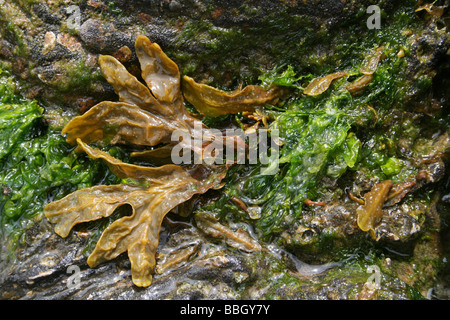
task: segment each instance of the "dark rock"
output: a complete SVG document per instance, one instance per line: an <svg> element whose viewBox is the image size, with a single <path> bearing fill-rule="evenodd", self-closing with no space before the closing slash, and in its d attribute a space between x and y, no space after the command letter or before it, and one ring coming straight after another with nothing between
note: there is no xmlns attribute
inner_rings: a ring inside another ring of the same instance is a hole
<svg viewBox="0 0 450 320"><path fill-rule="evenodd" d="M44 23L49 24L59 24L63 18L64 17L57 12L51 12L49 8L45 3L39 2L40 3L35 3L32 5L32 9L34 12Z"/></svg>
<svg viewBox="0 0 450 320"><path fill-rule="evenodd" d="M81 90L71 85L61 92L61 83L69 83L68 77L73 76L73 72L65 69L84 64L93 68L89 73L95 74L96 64L91 64L92 57L101 54L124 54L117 51L127 46L133 52L135 37L143 33L169 53L177 53L172 58L183 57L184 63L189 63L192 56L208 54L216 55L201 39L208 34L200 34L187 40L183 38L184 27L191 22L205 24L209 23L218 28L236 28L246 32L251 28L258 32L274 19L286 19L291 15L305 17L311 25L326 25L330 27L353 15L361 8L362 4L348 4L338 0L321 1L317 3L298 1L275 2L267 0L259 2L245 1L228 1L225 7L221 1L207 1L149 0L108 2L99 0L84 3L68 1L61 5L51 2L26 3L22 4L8 1L8 5L1 9L4 17L0 25L2 44L0 51L0 57L6 65L14 65L13 71L23 78L26 74L27 82L23 90L27 91L27 84L31 87L40 86L42 90L37 98L47 105L62 104L77 111L78 105L74 96ZM243 47L230 50L233 59L245 61L252 52L245 52ZM204 60L196 71L208 70L221 67L216 62ZM91 86L87 85L83 88L85 96L99 102L98 92L92 91ZM263 55L263 60L269 59L270 52L262 47L256 53L255 57ZM22 21L12 29L6 21ZM133 53L132 57L125 60L129 63L137 63ZM52 69L58 76L58 82L54 80Z"/></svg>
<svg viewBox="0 0 450 320"><path fill-rule="evenodd" d="M235 0L226 2L215 0L147 0L106 2L102 0L53 2L8 1L0 9L0 59L18 78L26 79L21 89L24 95L38 99L47 108L59 108L82 113L98 102L104 100L117 101L112 87L100 76L97 61L98 54L112 54L137 75L137 61L134 51L134 41L137 35L144 34L161 46L186 74L195 74L201 80L214 81L225 88L258 77L260 72L271 68L285 58L278 55L277 45L264 41L267 37L283 43L285 50L294 50L307 38L314 41L314 32L326 33L342 26L359 14L373 1L322 0L318 1L257 1ZM357 281L352 283L343 269L336 267L338 276L326 279L326 273L309 277L307 281L293 272L292 261L285 261L269 250L252 254L247 254L221 244L213 243L194 228L174 229L167 227L161 234L159 252L173 252L184 243L198 244L196 256L155 276L149 288L136 288L131 281L130 264L125 254L94 269L87 266L85 249L90 233L81 226L64 239L56 235L46 219L42 219L26 232L25 241L15 252L15 258L6 258L7 240L0 242L0 299L263 299L267 297L282 299L352 299L363 287L367 274L353 266L347 272L355 272ZM344 201L338 205L312 209L303 215L301 221L283 235L285 244L305 248L298 256L319 264L312 257L315 249L310 247L322 236L340 231L343 236L358 242L360 238L354 211L356 204ZM445 32L436 38L431 25L415 41L409 63L412 78L420 72L431 72L445 60L450 45ZM423 224L406 212L405 208L397 205L389 209L385 219L379 228L379 235L386 241L408 240L416 235ZM424 166L424 186L440 181L445 173L445 163L434 161ZM384 293L387 298L405 298L405 282L396 282ZM359 190L369 190L374 181L356 177ZM383 1L387 13L396 6L396 1ZM413 142L405 141L401 152L408 155ZM303 67L302 56L288 57ZM317 48L319 54L328 54L328 48ZM448 195L444 195L442 201L448 203Z"/></svg>
<svg viewBox="0 0 450 320"><path fill-rule="evenodd" d="M111 54L123 46L134 47L134 39L126 33L117 30L113 23L105 23L96 19L90 18L83 23L80 28L80 37L85 47L94 53Z"/></svg>

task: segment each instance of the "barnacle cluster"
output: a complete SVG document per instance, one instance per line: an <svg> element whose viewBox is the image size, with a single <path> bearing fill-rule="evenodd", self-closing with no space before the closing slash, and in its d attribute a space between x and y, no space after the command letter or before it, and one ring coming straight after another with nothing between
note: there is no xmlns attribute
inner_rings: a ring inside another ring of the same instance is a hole
<svg viewBox="0 0 450 320"><path fill-rule="evenodd" d="M88 145L93 142L112 144L124 143L150 149L145 151L135 152L132 156L156 158L169 154L173 147L172 134L178 130L188 134L195 139L202 138L201 148L192 148L192 152L202 155L207 142L218 138L204 125L194 125L198 119L185 109L178 66L154 43L144 36L138 36L135 43L135 50L141 66L141 75L145 85L127 71L125 67L112 56L99 56L99 63L104 77L113 87L119 98L119 102L104 101L96 105L85 113L72 119L61 132L67 135L67 142L78 145L78 149L94 159L103 159L117 177L139 182L114 185L100 185L76 191L61 199L48 204L44 210L45 215L55 226L55 232L65 238L75 225L109 216L120 206L127 205L132 206L132 214L118 219L105 229L87 261L92 268L127 251L131 264L132 281L135 285L145 287L151 285L161 224L166 214L195 195L201 194L212 188L218 188L227 171L227 165L208 164L182 165L170 163L157 167L140 166L123 162L100 150ZM254 85L229 93L196 83L192 78L185 77L187 99L205 116L254 110L256 106L279 99L277 89L265 90Z"/></svg>

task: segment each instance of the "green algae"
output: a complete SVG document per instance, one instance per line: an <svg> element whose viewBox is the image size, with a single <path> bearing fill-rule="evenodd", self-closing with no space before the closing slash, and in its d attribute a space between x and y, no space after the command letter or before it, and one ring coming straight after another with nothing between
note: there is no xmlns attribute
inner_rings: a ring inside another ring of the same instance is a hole
<svg viewBox="0 0 450 320"><path fill-rule="evenodd" d="M99 162L92 161L74 152L74 148L65 142L65 138L54 128L50 127L44 119L44 108L34 100L26 100L16 93L15 81L4 70L1 77L0 132L0 187L2 191L0 195L0 229L3 237L7 237L11 248L15 247L26 229L37 219L42 215L43 206L54 198L58 198L80 188L91 186L97 183L106 183L114 181L114 177L106 166Z"/></svg>

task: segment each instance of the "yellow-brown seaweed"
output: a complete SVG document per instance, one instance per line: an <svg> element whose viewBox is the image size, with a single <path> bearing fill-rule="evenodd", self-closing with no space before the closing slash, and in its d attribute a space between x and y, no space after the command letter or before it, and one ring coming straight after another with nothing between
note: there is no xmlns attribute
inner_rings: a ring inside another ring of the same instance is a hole
<svg viewBox="0 0 450 320"><path fill-rule="evenodd" d="M445 10L445 7L443 6L436 6L431 3L428 3L421 6L414 11L418 12L424 10L425 10L430 14L436 17L441 17L443 14Z"/></svg>
<svg viewBox="0 0 450 320"><path fill-rule="evenodd" d="M354 94L361 91L362 90L368 85L369 85L373 78L373 75L363 75L352 83L346 86L346 88L350 93Z"/></svg>
<svg viewBox="0 0 450 320"><path fill-rule="evenodd" d="M130 74L120 62L111 56L100 56L99 63L102 73L107 81L111 84L119 97L119 102L104 101L94 106L86 113L71 120L61 132L67 135L67 142L74 144L77 138L81 138L84 142L88 143L106 140L110 143L128 143L145 146L154 146L160 143L169 143L172 132L176 130L192 132L196 119L187 110L184 106L180 85L180 76L178 66L164 54L159 46L143 36L138 36L135 45L137 55L141 64L142 76L148 86L143 85L136 77Z"/></svg>
<svg viewBox="0 0 450 320"><path fill-rule="evenodd" d="M378 225L383 216L383 212L382 208L389 193L393 184L391 180L385 180L373 186L371 190L364 195L364 204L357 208L357 223L359 228L363 231L371 231L372 237L374 234L374 230Z"/></svg>
<svg viewBox="0 0 450 320"><path fill-rule="evenodd" d="M338 71L340 72L333 73L326 76L313 79L304 90L303 93L310 96L316 96L323 93L324 92L328 89L331 84L333 80L343 77L347 75L347 72L343 71Z"/></svg>
<svg viewBox="0 0 450 320"><path fill-rule="evenodd" d="M216 218L209 214L204 212L200 212L195 215L195 219L198 227L204 232L209 235L213 237L222 237L226 240L227 244L238 249L248 252L258 252L262 250L262 248L258 241L252 237L244 230L240 228L234 231L227 227L221 224Z"/></svg>
<svg viewBox="0 0 450 320"><path fill-rule="evenodd" d="M279 87L273 87L267 90L257 85L249 85L243 88L228 92L214 88L205 84L200 84L196 82L191 77L183 76L183 93L186 100L195 106L195 107L201 114L214 117L231 113L237 113L247 111L254 111L256 106L262 106L267 103L276 103L283 92Z"/></svg>
<svg viewBox="0 0 450 320"><path fill-rule="evenodd" d="M183 166L172 164L165 164L159 167L146 167L125 163L98 149L87 145L93 142L108 144L124 143L151 147L161 144L166 144L160 148L140 152L134 155L154 157L155 150L164 150L161 160L166 161L168 153L174 145L171 141L171 135L176 130L181 130L193 136L205 136L212 140L217 139L205 125L195 126L197 119L187 111L184 105L180 85L180 75L177 65L164 54L159 46L143 36L139 36L135 42L136 53L141 65L142 75L147 87L130 74L120 62L111 56L100 56L99 63L103 74L119 96L119 102L104 101L96 105L84 114L72 119L63 129L69 143L78 145L77 149L84 152L93 159L103 159L115 175L131 182L118 185L100 185L76 191L61 199L48 204L44 209L44 213L50 222L55 223L55 232L62 237L67 237L73 227L77 224L110 216L119 206L128 205L132 207L132 214L118 219L105 229L87 261L89 266L94 267L127 251L131 264L132 281L135 285L145 287L151 284L161 224L166 214L189 200L195 195L201 194L212 188L220 188L228 167L204 163L193 166ZM230 106L226 104L222 112L236 112L236 108L226 109ZM204 146L191 150L202 155ZM253 108L252 103L247 101L249 107ZM251 101L260 103L258 99Z"/></svg>
<svg viewBox="0 0 450 320"><path fill-rule="evenodd" d="M124 163L102 151L88 146L78 139L80 146L90 157L104 159L116 175L145 181L144 185L125 184L109 186L101 185L76 191L61 199L48 204L45 208L45 214L49 221L55 224L55 232L65 238L75 224L94 220L109 216L119 207L123 205L131 205L133 215L120 218L105 229L95 248L88 258L87 262L90 267L94 267L103 262L113 259L122 253L127 252L130 260L133 283L138 286L147 286L151 284L156 252L158 245L160 228L163 219L167 213L180 204L190 199L193 195L203 193L212 188L217 187L224 176L226 169L217 167L206 176L203 169L200 179L196 179L196 168L189 169L179 166L170 164L159 167L145 167Z"/></svg>
<svg viewBox="0 0 450 320"><path fill-rule="evenodd" d="M380 46L375 52L375 53L368 57L364 60L360 69L360 72L364 74L365 75L371 75L375 73L378 67L379 61L381 60L383 51L384 50L384 46Z"/></svg>

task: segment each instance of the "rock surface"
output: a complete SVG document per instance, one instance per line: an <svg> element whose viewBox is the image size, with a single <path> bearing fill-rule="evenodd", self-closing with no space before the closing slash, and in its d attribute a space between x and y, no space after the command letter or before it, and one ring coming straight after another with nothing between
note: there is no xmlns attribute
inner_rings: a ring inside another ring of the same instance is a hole
<svg viewBox="0 0 450 320"><path fill-rule="evenodd" d="M113 55L137 75L139 70L134 52L134 41L139 34L143 34L159 44L180 67L183 74L193 75L206 82L221 79L219 84L226 87L257 78L260 68L269 69L279 61L278 51L270 45L254 41L261 46L240 45L235 42L225 45L223 41L239 34L244 41L268 32L284 40L304 22L311 28L325 32L363 11L371 1L348 1L332 0L310 1L228 1L226 6L216 0L168 0L112 1L90 0L83 2L67 0L49 1L0 1L0 59L23 83L22 93L28 98L40 100L47 108L61 107L71 115L85 111L101 100L116 100L113 88L102 78L97 61L99 53ZM282 250L270 246L260 253L244 253L204 234L189 221L174 227L166 220L160 239L157 273L151 286L144 289L135 287L131 280L130 267L127 257L123 255L94 269L89 268L86 263L85 249L90 231L81 226L64 239L59 238L44 217L26 232L24 243L15 251L15 257L0 261L0 299L311 299L342 299L371 298L364 286L370 274L355 265L343 268L340 263L316 267L308 265ZM347 208L356 206L347 204L326 210L318 208L313 216L304 216L303 221L315 226L308 230L297 224L297 237L307 245L311 232L322 231L345 230L344 235L351 235L357 232L355 213ZM395 206L389 212L393 222L382 225L380 233L388 240L404 235L411 237L422 225L403 212L401 206ZM390 283L389 288L378 292L379 297L387 299L408 299L408 280L392 279L388 273L383 280ZM448 44L424 40L431 53L429 68L448 50ZM274 21L288 18L296 22L279 29ZM447 288L437 286L441 297L450 298ZM388 10L396 1L385 1L383 9ZM387 270L393 266L386 258L385 265ZM289 246L290 235L287 230L285 240ZM0 250L7 251L3 243ZM430 214L440 216L430 209ZM306 259L309 253L301 253ZM406 270L403 279L409 276ZM207 31L211 26L215 32Z"/></svg>
<svg viewBox="0 0 450 320"><path fill-rule="evenodd" d="M97 62L98 54L111 54L129 66L137 62L134 53L134 40L141 33L157 43L186 71L201 73L207 79L209 70L217 69L217 73L226 71L228 67L219 65L219 61L233 60L241 68L234 71L236 75L246 71L254 76L256 70L246 70L250 66L265 65L275 63L270 47L252 48L250 53L246 48L232 43L226 52L211 45L216 40L207 30L207 26L211 25L218 30L217 37L237 26L243 34L243 40L253 33L265 32L265 26L275 19L285 19L291 15L301 19L307 19L311 26L329 28L364 8L363 4L333 0L315 2L303 1L276 2L272 1L230 1L225 6L219 1L111 1L91 0L86 2L70 1L2 1L0 26L1 42L0 60L11 67L14 73L26 81L27 87L22 91L30 98L37 98L48 105L61 104L68 108L85 110L96 103L113 95L113 91L100 76ZM208 57L214 59L202 59L201 63L195 64L199 57ZM200 24L205 28L192 28L193 24Z"/></svg>
<svg viewBox="0 0 450 320"><path fill-rule="evenodd" d="M1 293L0 299L46 299L100 300L111 299L115 300L166 299L188 300L195 299L265 299L269 298L286 299L354 299L358 297L370 275L363 270L350 270L355 280L349 281L349 270L342 269L340 262L321 265L310 265L300 261L292 255L272 246L267 248L268 252L248 254L235 250L231 250L223 243L215 243L205 237L195 228L187 224L177 231L168 232L168 228L161 233L157 270L161 271L154 276L153 284L147 288L141 288L134 286L131 280L130 265L126 255L122 255L110 262L105 263L94 269L88 267L83 251L86 244L87 232L79 228L64 240L55 234L45 219L27 231L26 244L16 252L16 259L7 264L3 260L2 271L0 275ZM189 246L196 246L193 254L164 269L163 258L165 252L169 255ZM392 283L388 290L378 293L388 299L406 299L404 282ZM327 277L328 272L336 272L332 277Z"/></svg>

